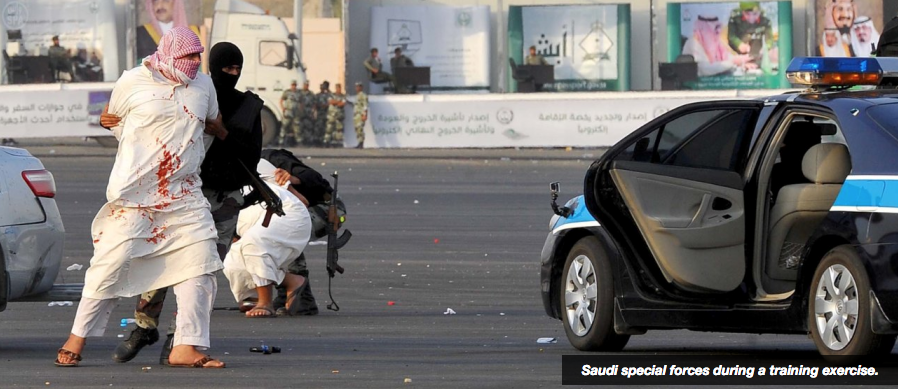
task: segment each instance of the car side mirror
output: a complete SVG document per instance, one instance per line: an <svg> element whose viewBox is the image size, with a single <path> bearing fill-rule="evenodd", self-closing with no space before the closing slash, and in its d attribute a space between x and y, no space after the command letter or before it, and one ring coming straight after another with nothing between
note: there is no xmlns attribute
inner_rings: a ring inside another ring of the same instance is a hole
<svg viewBox="0 0 898 389"><path fill-rule="evenodd" d="M553 182L551 183L550 184L550 191L553 196L557 198L557 195L560 194L560 183L558 182Z"/></svg>
<svg viewBox="0 0 898 389"><path fill-rule="evenodd" d="M295 49L292 45L288 45L287 48L287 58L286 65L287 69L291 69L292 70L294 66L294 57L295 57L294 53Z"/></svg>
<svg viewBox="0 0 898 389"><path fill-rule="evenodd" d="M560 192L560 182L550 182L551 203L551 207L554 214L564 217L569 217L573 213L571 209L567 207L559 206L556 201Z"/></svg>

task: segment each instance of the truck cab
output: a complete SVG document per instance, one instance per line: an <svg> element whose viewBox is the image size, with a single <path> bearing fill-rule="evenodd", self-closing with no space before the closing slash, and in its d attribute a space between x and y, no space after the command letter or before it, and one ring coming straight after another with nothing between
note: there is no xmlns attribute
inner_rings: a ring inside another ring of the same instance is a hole
<svg viewBox="0 0 898 389"><path fill-rule="evenodd" d="M213 18L210 48L220 41L227 41L237 45L245 58L237 89L250 91L260 96L265 101L265 107L262 112L263 145L267 145L277 137L282 114L279 104L281 95L294 79L301 85L306 79L305 69L300 60L300 53L296 50L298 38L295 34L289 32L285 23L279 18L268 14L259 7L241 0L217 0Z"/></svg>

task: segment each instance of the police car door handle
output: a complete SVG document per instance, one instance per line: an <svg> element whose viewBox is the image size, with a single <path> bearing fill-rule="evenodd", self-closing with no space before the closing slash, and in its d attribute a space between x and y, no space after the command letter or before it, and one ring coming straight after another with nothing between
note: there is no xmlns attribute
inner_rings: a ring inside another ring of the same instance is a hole
<svg viewBox="0 0 898 389"><path fill-rule="evenodd" d="M730 209L732 206L732 202L726 199L719 197L715 197L712 203L711 209L715 211L722 211Z"/></svg>

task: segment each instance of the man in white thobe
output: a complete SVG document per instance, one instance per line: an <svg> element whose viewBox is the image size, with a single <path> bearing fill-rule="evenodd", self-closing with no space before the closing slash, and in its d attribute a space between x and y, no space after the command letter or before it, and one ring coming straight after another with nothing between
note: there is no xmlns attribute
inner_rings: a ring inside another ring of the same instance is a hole
<svg viewBox="0 0 898 389"><path fill-rule="evenodd" d="M296 309L299 305L298 297L307 283L304 277L286 272L288 264L303 252L310 238L311 232L311 221L306 202L302 196L289 186L289 181L279 185L275 177L275 167L264 159L259 162L257 170L264 181L282 201L285 216L273 216L267 229L262 224L267 211L259 204L251 206L241 211L238 218L237 234L241 238L232 245L224 261L224 273L228 279L236 301L240 302L255 296L258 300L255 307L246 313L246 317L269 317L274 315L272 292L272 287L283 282L289 292L287 298L287 310Z"/></svg>
<svg viewBox="0 0 898 389"><path fill-rule="evenodd" d="M175 27L163 36L156 53L144 59L141 65L124 73L114 87L108 111L123 119L113 130L120 143L107 189L107 202L94 219L91 230L94 244L94 254L85 276L85 286L69 339L58 352L56 364L60 366L77 366L87 337L102 336L117 298L134 296L146 291L172 286L177 298L178 312L173 350L169 358L170 365L219 368L225 364L199 352L197 348L208 348L211 310L217 287L213 273L223 268L215 246L216 232L209 205L202 193L199 169L212 138L204 133L206 122L219 123L220 118L214 86L209 76L197 72L203 48L197 36L187 28Z"/></svg>

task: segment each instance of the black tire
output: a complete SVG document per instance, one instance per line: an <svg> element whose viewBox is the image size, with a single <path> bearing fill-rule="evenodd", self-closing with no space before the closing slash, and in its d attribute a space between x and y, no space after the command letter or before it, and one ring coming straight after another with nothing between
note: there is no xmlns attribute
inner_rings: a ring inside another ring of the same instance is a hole
<svg viewBox="0 0 898 389"><path fill-rule="evenodd" d="M612 267L600 243L593 237L586 237L579 240L572 248L567 257L558 284L558 293L563 325L569 342L578 350L587 351L620 351L625 346L629 339L629 335L622 335L615 333L613 326L613 316L614 312L613 301L614 296ZM565 302L567 289L578 289L574 282L568 282L568 273L574 262L583 263L589 261L594 270L594 275L587 274L588 282L593 282L596 287L596 300L585 305L586 309L592 308L595 314L592 322L587 329L582 320L575 318L575 326L579 323L580 335L572 327L569 312L576 311L576 307L572 304L573 310L567 307Z"/></svg>
<svg viewBox="0 0 898 389"><path fill-rule="evenodd" d="M265 108L261 110L262 133L263 131L262 142L263 147L267 146L276 142L279 134L279 123L275 115L269 109Z"/></svg>
<svg viewBox="0 0 898 389"><path fill-rule="evenodd" d="M870 314L870 282L864 266L854 249L847 244L835 248L826 254L818 265L811 282L808 297L808 323L812 338L819 352L825 359L842 362L846 362L846 357L857 357L890 353L895 343L896 336L879 335L872 333ZM847 313L841 317L846 317L844 327L854 331L849 337L846 345L844 335L839 330L840 322L838 312L851 312L849 305L843 301L855 301L856 298L857 312L856 317ZM825 272L828 276L836 275L834 285L836 291L830 291L824 283L822 294L822 302L818 302L818 288ZM844 291L838 289L846 279L846 271L854 281L852 286L844 287ZM818 317L822 322L824 335L831 332L830 341L825 341L818 326ZM832 331L826 330L833 316L836 324ZM830 306L834 307L836 313L827 313ZM821 316L815 311L821 307ZM837 302L831 305L824 302ZM845 295L845 299L838 297ZM833 339L838 343L833 343Z"/></svg>

